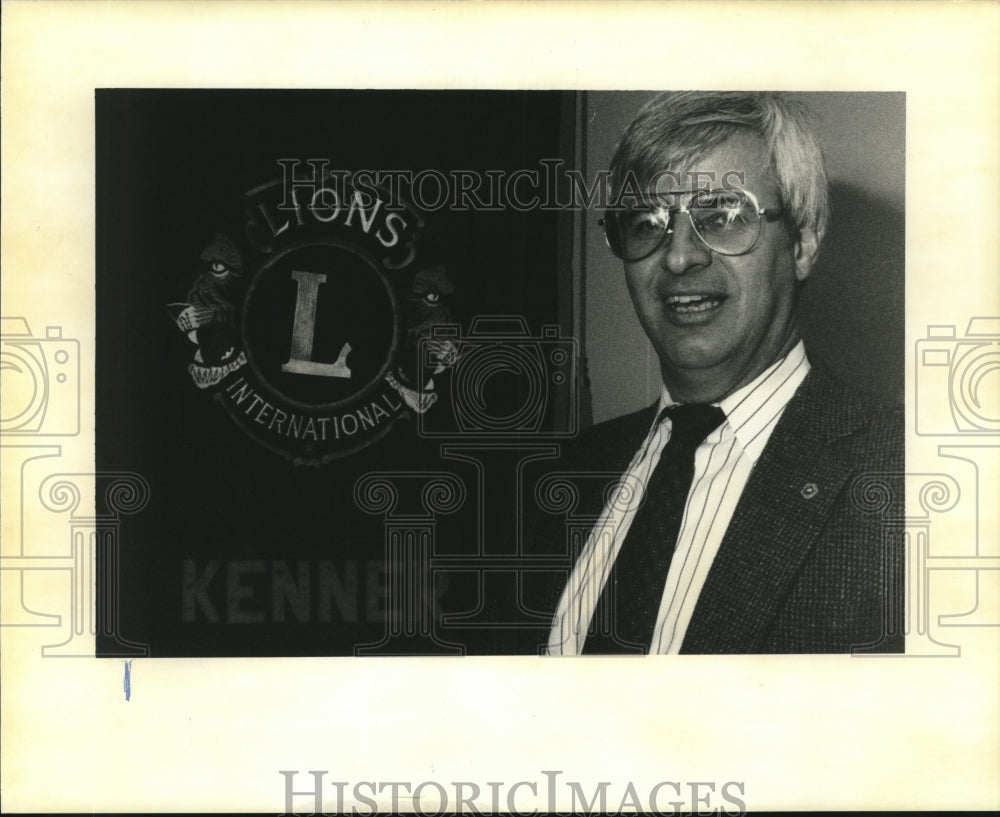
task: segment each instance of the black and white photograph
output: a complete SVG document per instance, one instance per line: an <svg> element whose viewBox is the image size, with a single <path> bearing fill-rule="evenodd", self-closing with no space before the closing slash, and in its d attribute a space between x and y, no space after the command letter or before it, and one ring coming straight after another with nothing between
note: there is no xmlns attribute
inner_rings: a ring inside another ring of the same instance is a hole
<svg viewBox="0 0 1000 817"><path fill-rule="evenodd" d="M885 522L903 506L904 95L899 93L172 90L97 89L97 459L99 472L140 474L149 504L120 525L144 548L101 555L98 583L99 655L208 656L416 654L746 653L900 652L903 645L903 555ZM880 139L857 144L874 121Z"/></svg>

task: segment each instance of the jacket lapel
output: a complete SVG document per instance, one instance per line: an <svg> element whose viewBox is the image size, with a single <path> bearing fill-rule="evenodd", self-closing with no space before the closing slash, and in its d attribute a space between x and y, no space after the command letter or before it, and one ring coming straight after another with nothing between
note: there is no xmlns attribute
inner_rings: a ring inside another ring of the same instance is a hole
<svg viewBox="0 0 1000 817"><path fill-rule="evenodd" d="M578 512L597 517L603 511L606 498L604 488L608 484L616 482L626 471L650 430L658 407L658 401L645 409L611 422L605 432L591 440L583 436L577 452L584 466L573 465L579 475L600 474L606 477L602 490L592 495L585 492Z"/></svg>
<svg viewBox="0 0 1000 817"><path fill-rule="evenodd" d="M603 511L609 486L615 483L626 470L649 431L658 407L658 401L647 408L585 430L568 448L561 462L551 469L569 478L575 485L579 496L579 502L573 513L577 518L596 520ZM564 570L556 572L551 571L541 584L539 609L549 614L554 613L573 567L568 561ZM566 542L566 519L544 514L546 521L536 522L532 532L535 537L541 531L543 540Z"/></svg>
<svg viewBox="0 0 1000 817"><path fill-rule="evenodd" d="M754 469L739 502L700 595L682 646L682 653L745 653L758 651L769 626L853 470L851 462L838 452L837 442L869 421L863 402L842 390L822 372L814 367L788 405Z"/></svg>

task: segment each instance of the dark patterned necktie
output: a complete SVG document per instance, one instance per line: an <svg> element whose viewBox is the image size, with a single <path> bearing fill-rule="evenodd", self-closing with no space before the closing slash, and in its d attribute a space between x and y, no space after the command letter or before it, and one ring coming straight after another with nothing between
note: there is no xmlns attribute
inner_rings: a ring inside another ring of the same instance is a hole
<svg viewBox="0 0 1000 817"><path fill-rule="evenodd" d="M585 654L631 653L649 651L667 575L675 547L688 494L693 480L695 451L708 435L725 420L725 413L718 407L702 404L686 404L669 407L660 412L658 423L669 416L672 422L671 435L648 481L642 503L635 515L600 597L583 650ZM601 611L611 611L610 627L596 627Z"/></svg>

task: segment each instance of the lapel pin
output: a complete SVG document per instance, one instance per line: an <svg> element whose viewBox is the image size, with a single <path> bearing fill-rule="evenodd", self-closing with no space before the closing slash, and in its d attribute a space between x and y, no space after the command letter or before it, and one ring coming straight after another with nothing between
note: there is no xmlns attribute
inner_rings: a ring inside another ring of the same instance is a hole
<svg viewBox="0 0 1000 817"><path fill-rule="evenodd" d="M815 483L809 482L802 486L800 493L803 498L808 500L814 498L819 492L819 488Z"/></svg>

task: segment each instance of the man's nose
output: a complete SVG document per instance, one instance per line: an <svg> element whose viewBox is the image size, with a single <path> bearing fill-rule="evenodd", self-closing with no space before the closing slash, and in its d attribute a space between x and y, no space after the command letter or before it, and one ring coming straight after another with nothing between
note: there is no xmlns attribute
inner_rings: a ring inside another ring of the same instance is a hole
<svg viewBox="0 0 1000 817"><path fill-rule="evenodd" d="M675 213L671 221L672 232L661 252L660 264L671 274L679 276L710 265L712 261L711 251L701 240L696 233L688 215L683 213Z"/></svg>

